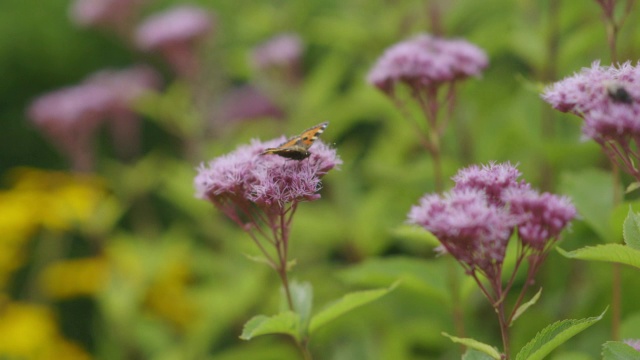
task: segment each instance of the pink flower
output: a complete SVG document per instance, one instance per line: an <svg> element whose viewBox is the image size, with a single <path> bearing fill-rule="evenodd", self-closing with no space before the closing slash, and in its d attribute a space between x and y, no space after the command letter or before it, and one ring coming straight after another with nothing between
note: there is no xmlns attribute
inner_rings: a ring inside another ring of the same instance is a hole
<svg viewBox="0 0 640 360"><path fill-rule="evenodd" d="M397 44L387 49L370 71L367 77L367 81L387 93L391 93L398 82L405 83L416 89L431 87L436 87L443 83L451 82L473 76L478 76L488 65L487 55L479 48L464 40L458 39L448 40L431 36L427 34L423 34Z"/></svg>
<svg viewBox="0 0 640 360"><path fill-rule="evenodd" d="M212 31L214 24L212 14L198 7L185 5L176 7L150 17L138 27L135 36L136 42L140 49L147 51L158 51L163 54L178 73L185 75L192 75L197 72L197 44Z"/></svg>
<svg viewBox="0 0 640 360"><path fill-rule="evenodd" d="M252 58L254 66L259 69L266 69L270 67L284 67L295 66L300 60L303 49L302 39L296 34L286 33L274 37L253 49L252 54Z"/></svg>
<svg viewBox="0 0 640 360"><path fill-rule="evenodd" d="M337 155L335 149L330 148L319 140L315 142L311 150L312 154L309 158L301 161L295 161L276 156L268 156L260 155L266 148L278 146L286 138L282 138L263 143L254 139L250 145L242 146L231 153L217 158L205 165L200 166L194 182L196 190L196 197L210 200L217 204L224 204L228 201L243 206L251 202L260 208L283 207L287 204L303 201L311 201L320 198L318 192L321 186L321 179L328 171L341 163L340 159Z"/></svg>
<svg viewBox="0 0 640 360"><path fill-rule="evenodd" d="M265 117L274 118L282 118L284 114L283 110L278 106L265 94L253 86L248 85L233 90L224 96L218 107L218 116L224 121L238 121L247 120Z"/></svg>
<svg viewBox="0 0 640 360"><path fill-rule="evenodd" d="M145 92L158 86L159 77L152 69L142 66L138 66L130 69L120 70L104 70L89 77L79 85L67 87L44 95L33 101L28 110L28 115L34 123L63 153L71 158L76 169L86 171L92 168L92 142L98 128L107 120L111 120L118 142L118 148L126 148L133 141L132 136L137 135L136 125L137 121L131 109L132 102Z"/></svg>
<svg viewBox="0 0 640 360"><path fill-rule="evenodd" d="M600 145L611 160L620 164L622 168L640 180L640 171L636 165L640 159L634 149L640 142L640 64L633 66L627 62L618 67L610 66L601 66L598 62L594 62L591 67L582 69L579 73L553 84L546 89L542 95L543 99L556 109L563 112L570 112L580 117L584 120L582 131L585 137L592 139Z"/></svg>
<svg viewBox="0 0 640 360"><path fill-rule="evenodd" d="M423 227L434 234L440 241L444 248L471 272L479 268L489 279L498 280L493 276L499 276L509 238L516 229L523 246L520 251L536 254L534 267L537 268L544 255L557 240L560 233L576 215L576 210L568 198L546 193L541 194L531 189L528 183L517 180L521 173L509 163L497 164L491 163L485 166L472 166L460 170L454 178L456 186L444 195L430 194L424 196L417 205L412 208L408 216L409 222Z"/></svg>
<svg viewBox="0 0 640 360"><path fill-rule="evenodd" d="M70 14L73 21L80 26L99 26L121 28L125 26L132 18L145 0L76 0L73 4L70 10Z"/></svg>

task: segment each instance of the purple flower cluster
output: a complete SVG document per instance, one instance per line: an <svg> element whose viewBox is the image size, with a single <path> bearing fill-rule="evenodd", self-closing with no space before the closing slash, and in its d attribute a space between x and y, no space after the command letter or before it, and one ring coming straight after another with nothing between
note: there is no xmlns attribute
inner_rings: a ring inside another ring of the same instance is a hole
<svg viewBox="0 0 640 360"><path fill-rule="evenodd" d="M300 60L303 49L303 44L301 38L296 34L290 33L286 33L274 37L254 48L252 52L252 61L255 67L262 70L272 67L284 67L295 66Z"/></svg>
<svg viewBox="0 0 640 360"><path fill-rule="evenodd" d="M278 146L285 138L263 142L253 140L250 145L242 146L230 153L217 158L205 165L201 165L195 178L196 197L211 201L233 219L238 219L236 211L246 212L253 205L266 212L280 211L287 206L302 201L312 201L320 198L321 179L328 171L342 163L335 150L318 140L314 143L311 156L301 161L290 160L274 155L260 155L266 148Z"/></svg>
<svg viewBox="0 0 640 360"><path fill-rule="evenodd" d="M397 83L402 82L416 89L437 87L442 84L473 76L477 76L488 66L488 58L484 51L472 44L462 39L443 39L426 34L422 34L406 41L394 45L387 49L370 71L367 77L367 81L387 93L392 93Z"/></svg>
<svg viewBox="0 0 640 360"><path fill-rule="evenodd" d="M106 120L111 120L115 125L119 124L129 130L120 132L128 133L131 129L129 124L132 120L132 103L144 93L159 86L160 78L156 72L145 66L136 66L131 68L122 70L107 70L99 72L89 77L80 84L60 89L42 96L33 101L28 110L28 115L37 127L41 129L63 152L72 158L76 157L85 158L90 142L99 126ZM88 164L75 164L82 170L87 170ZM124 119L125 123L119 122L119 119Z"/></svg>
<svg viewBox="0 0 640 360"><path fill-rule="evenodd" d="M491 163L483 167L473 166L460 170L454 178L456 185L452 190L442 195L428 194L421 199L419 205L413 207L409 214L409 222L423 227L434 234L440 241L445 249L464 265L470 273L478 269L489 277L499 276L509 239L516 229L523 249L539 253L545 252L557 239L560 233L576 215L576 211L568 198L546 193L541 194L531 189L528 183L518 180L521 174L515 167L508 163L498 164Z"/></svg>
<svg viewBox="0 0 640 360"><path fill-rule="evenodd" d="M136 45L143 51L158 51L164 56L177 73L187 76L191 76L198 72L198 63L196 51L198 43L210 33L214 27L214 19L213 14L199 7L185 5L172 8L151 16L138 26L135 36Z"/></svg>
<svg viewBox="0 0 640 360"><path fill-rule="evenodd" d="M72 5L70 12L71 17L74 22L81 26L99 26L106 27L123 28L131 19L145 0L76 0Z"/></svg>
<svg viewBox="0 0 640 360"><path fill-rule="evenodd" d="M582 131L585 137L592 139L602 146L606 153L614 161L619 161L623 168L640 180L640 171L636 166L640 157L637 151L640 140L640 63L634 66L627 62L618 67L610 66L601 66L598 62L594 62L591 67L582 69L579 73L555 83L546 89L541 97L558 111L574 113L584 120Z"/></svg>

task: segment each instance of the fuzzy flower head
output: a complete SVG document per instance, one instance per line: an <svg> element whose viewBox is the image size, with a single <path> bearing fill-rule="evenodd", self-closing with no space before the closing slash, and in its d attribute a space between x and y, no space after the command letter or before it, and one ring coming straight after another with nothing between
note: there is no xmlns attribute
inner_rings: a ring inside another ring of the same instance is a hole
<svg viewBox="0 0 640 360"><path fill-rule="evenodd" d="M503 208L490 204L485 193L476 189L465 189L446 193L442 196L438 195L427 195L421 199L418 205L413 207L409 214L409 222L423 227L434 234L441 242L443 247L459 261L466 265L469 270L479 268L486 274L495 274L497 266L503 262L508 240L516 223L516 219Z"/></svg>
<svg viewBox="0 0 640 360"><path fill-rule="evenodd" d="M135 14L145 0L76 0L72 5L70 11L70 15L73 21L80 26L87 27L92 26L96 26L116 28L121 28L125 27Z"/></svg>
<svg viewBox="0 0 640 360"><path fill-rule="evenodd" d="M196 45L211 32L214 26L214 19L212 14L200 7L182 5L152 16L146 20L137 28L135 36L136 43L142 51L157 51L162 54L178 73L186 75L192 74L197 70Z"/></svg>
<svg viewBox="0 0 640 360"><path fill-rule="evenodd" d="M640 65L632 66L628 61L619 67L609 66L601 66L598 62L594 62L590 68L584 68L578 73L553 84L544 91L541 97L554 108L560 111L573 113L583 118L585 122L582 129L585 136L601 143L611 140L625 141L629 138L640 139Z"/></svg>
<svg viewBox="0 0 640 360"><path fill-rule="evenodd" d="M577 212L570 200L566 197L562 197L548 193L541 194L534 190L528 189L511 189L504 197L509 206L509 211L514 215L519 217L518 234L521 242L525 245L539 251L544 251L546 246L552 244L558 237L561 231L569 225L570 221L576 217Z"/></svg>
<svg viewBox="0 0 640 360"><path fill-rule="evenodd" d="M506 250L508 240L517 228L519 239L527 249L542 254L558 237L560 233L576 215L576 211L569 199L546 193L542 194L530 189L530 185L523 181L518 181L520 173L515 167L508 163L499 164L491 163L482 167L472 166L460 170L453 179L456 183L455 187L444 195L428 194L421 199L418 205L413 207L408 216L409 222L423 227L434 234L440 241L443 247L470 271L478 268L488 276L498 275Z"/></svg>
<svg viewBox="0 0 640 360"><path fill-rule="evenodd" d="M264 142L253 140L250 145L241 146L236 150L213 160L206 165L201 165L195 178L194 183L196 191L196 197L211 201L223 210L231 204L239 208L245 208L253 204L259 208L268 212L273 209L281 209L290 204L302 201L311 201L316 200L321 196L317 193L321 187L321 179L328 171L342 163L335 150L318 140L314 143L310 157L300 161L289 160L276 155L260 155L267 148L277 146L286 139L282 138Z"/></svg>
<svg viewBox="0 0 640 360"><path fill-rule="evenodd" d="M444 83L452 82L472 76L479 76L489 63L486 53L476 46L462 39L445 39L423 34L389 47L375 64L368 74L367 81L386 93L392 93L397 83L402 82L407 84L416 89L427 88L435 88Z"/></svg>
<svg viewBox="0 0 640 360"><path fill-rule="evenodd" d="M274 37L259 45L252 50L252 61L254 66L258 69L263 70L272 67L284 67L295 66L300 60L303 49L303 44L301 39L297 34L289 33L285 33Z"/></svg>
<svg viewBox="0 0 640 360"><path fill-rule="evenodd" d="M509 163L497 164L492 162L481 167L474 165L460 170L453 179L456 184L454 190L475 189L485 192L489 202L495 205L504 205L503 194L510 189L519 188L528 188L529 185L522 181L517 181L521 175L520 171Z"/></svg>

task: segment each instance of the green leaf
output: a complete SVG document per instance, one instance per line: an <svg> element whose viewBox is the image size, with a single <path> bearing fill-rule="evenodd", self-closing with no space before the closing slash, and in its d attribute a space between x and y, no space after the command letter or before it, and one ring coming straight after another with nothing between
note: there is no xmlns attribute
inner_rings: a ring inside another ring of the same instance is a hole
<svg viewBox="0 0 640 360"><path fill-rule="evenodd" d="M640 250L640 215L634 213L630 205L629 210L627 217L624 222L623 229L623 237L626 244L631 248L636 250Z"/></svg>
<svg viewBox="0 0 640 360"><path fill-rule="evenodd" d="M540 288L540 290L534 295L532 299L525 303L519 306L515 313L513 318L510 324L509 325L511 326L515 320L521 316L526 310L537 302L541 296L542 288Z"/></svg>
<svg viewBox="0 0 640 360"><path fill-rule="evenodd" d="M640 251L621 244L606 244L590 247L586 247L576 250L568 252L557 247L557 251L567 258L573 258L581 260L588 260L610 262L625 264L640 268Z"/></svg>
<svg viewBox="0 0 640 360"><path fill-rule="evenodd" d="M634 182L628 185L630 186L627 187L625 192L627 193L627 194L632 192L640 188L640 182Z"/></svg>
<svg viewBox="0 0 640 360"><path fill-rule="evenodd" d="M392 230L392 235L393 235L399 238L426 244L430 245L435 247L440 245L439 240L430 232L420 227L412 225L401 225Z"/></svg>
<svg viewBox="0 0 640 360"><path fill-rule="evenodd" d="M290 311L285 311L270 317L263 315L259 315L254 317L247 322L244 327L240 338L244 340L249 340L259 335L276 334L284 334L292 336L294 339L299 340L300 328L299 330L300 319L299 315Z"/></svg>
<svg viewBox="0 0 640 360"><path fill-rule="evenodd" d="M500 359L500 353L496 348L489 345L470 338L461 338L450 335L443 331L442 334L450 339L455 343L462 344L468 348L477 350L489 356L494 359Z"/></svg>
<svg viewBox="0 0 640 360"><path fill-rule="evenodd" d="M353 309L371 302L381 297L394 289L397 285L395 284L388 288L355 292L345 295L340 299L324 308L324 309L312 317L309 329L309 333L312 334L315 330L342 315Z"/></svg>
<svg viewBox="0 0 640 360"><path fill-rule="evenodd" d="M473 349L469 349L463 354L462 359L463 360L490 360L495 358L483 352Z"/></svg>
<svg viewBox="0 0 640 360"><path fill-rule="evenodd" d="M603 360L640 360L640 352L636 350L632 347L622 342L616 342L610 341L603 344L603 350L602 352Z"/></svg>
<svg viewBox="0 0 640 360"><path fill-rule="evenodd" d="M410 289L417 292L422 296L432 297L447 305L451 304L447 280L446 276L433 276L433 274L441 274L447 272L446 261L451 259L440 259L428 262L421 259L401 257L392 257L381 259L369 259L357 265L352 266L345 270L340 272L341 277L347 282L364 286L386 286L399 280L403 289Z"/></svg>
<svg viewBox="0 0 640 360"><path fill-rule="evenodd" d="M290 289L293 305L296 312L300 317L301 329L302 330L301 337L305 336L310 319L313 303L313 290L312 285L308 282L304 282L300 283L293 280L290 284ZM287 298L286 297L283 293L283 298Z"/></svg>
<svg viewBox="0 0 640 360"><path fill-rule="evenodd" d="M592 169L575 173L567 174L563 174L561 188L563 192L570 196L583 220L587 224L606 242L615 242L616 240L609 218L602 214L610 214L613 209L613 192L612 188L613 180L610 174L607 172Z"/></svg>
<svg viewBox="0 0 640 360"><path fill-rule="evenodd" d="M516 356L516 360L541 360L556 348L578 333L584 330L602 318L607 309L603 313L597 317L593 317L584 319L574 319L559 321L548 326L538 333L530 342L526 344Z"/></svg>

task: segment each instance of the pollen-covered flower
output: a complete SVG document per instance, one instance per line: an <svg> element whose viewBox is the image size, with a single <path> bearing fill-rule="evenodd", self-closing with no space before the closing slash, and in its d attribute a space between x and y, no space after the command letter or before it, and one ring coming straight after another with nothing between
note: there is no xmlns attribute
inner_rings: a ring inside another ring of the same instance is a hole
<svg viewBox="0 0 640 360"><path fill-rule="evenodd" d="M210 33L214 26L214 19L212 14L204 9L198 7L183 5L152 16L143 22L137 29L135 36L136 42L139 48L145 51L159 51L179 74L190 75L197 72L197 56L196 52L198 43Z"/></svg>
<svg viewBox="0 0 640 360"><path fill-rule="evenodd" d="M425 34L423 34L399 43L387 49L370 71L367 77L367 81L387 93L391 93L398 82L403 82L414 88L436 87L443 83L451 82L473 76L477 76L488 66L488 58L484 51L472 44L462 39L444 39Z"/></svg>
<svg viewBox="0 0 640 360"><path fill-rule="evenodd" d="M604 150L611 160L620 164L622 168L640 180L640 171L637 167L639 159L637 153L634 149L640 141L640 63L634 67L628 62L617 67L613 66L601 66L599 62L594 62L591 67L582 69L579 73L553 84L544 91L542 98L558 111L573 113L584 119L582 130L584 136L597 142Z"/></svg>

